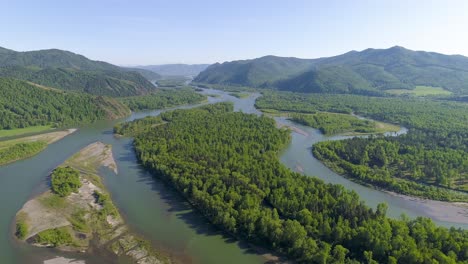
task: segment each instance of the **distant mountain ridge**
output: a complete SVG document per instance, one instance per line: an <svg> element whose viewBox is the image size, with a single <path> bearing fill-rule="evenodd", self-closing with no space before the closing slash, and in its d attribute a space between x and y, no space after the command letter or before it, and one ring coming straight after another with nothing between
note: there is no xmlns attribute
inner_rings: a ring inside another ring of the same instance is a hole
<svg viewBox="0 0 468 264"><path fill-rule="evenodd" d="M81 55L66 51L55 49L22 52L18 52L0 47L0 77L11 77L17 79L25 80L42 85L60 89L84 92L98 95L119 96L139 95L148 93L155 88L148 79L159 78L160 76L152 72L139 69L133 69L123 68L104 62L91 60Z"/></svg>
<svg viewBox="0 0 468 264"><path fill-rule="evenodd" d="M161 65L154 65L140 66L136 66L136 68L138 68L147 70L152 71L161 75L166 76L195 76L207 68L210 64L163 64Z"/></svg>
<svg viewBox="0 0 468 264"><path fill-rule="evenodd" d="M440 87L459 94L468 94L468 58L460 55L447 55L431 52L409 50L398 46L387 49L368 49L361 51L352 51L338 56L315 59L304 59L269 56L250 60L236 61L213 64L197 76L193 81L201 83L271 88L290 91L302 92L375 94L391 89L412 89L418 85Z"/></svg>

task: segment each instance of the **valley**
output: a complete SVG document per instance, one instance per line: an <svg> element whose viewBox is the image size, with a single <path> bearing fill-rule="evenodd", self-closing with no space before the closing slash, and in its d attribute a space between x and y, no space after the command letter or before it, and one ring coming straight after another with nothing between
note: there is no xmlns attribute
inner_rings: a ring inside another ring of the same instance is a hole
<svg viewBox="0 0 468 264"><path fill-rule="evenodd" d="M227 242L223 232L213 228L181 199L178 193L167 189L165 183L153 178L139 168L131 146L131 139L115 138L105 130L110 132L115 121L101 121L92 125L82 126L76 133L52 145L47 149L21 166L15 163L5 167L0 167L0 175L25 175L18 177L2 177L2 186L23 182L20 189L25 191L13 194L2 189L2 195L9 195L13 197L20 195L22 199L14 198L19 202L29 196L30 188L38 189L34 192L46 189L46 183L41 180L54 167L61 163L60 159L64 159L83 147L98 140L112 145L120 176L104 173L104 182L117 207L131 228L136 230L155 245L156 249L170 255L175 261L188 262L218 263L222 261L226 263L262 263L262 256L245 250L247 246L238 242L233 243ZM440 225L466 227L466 217L460 217L461 208L447 204L435 205L444 207L445 213L441 214L429 201L410 199L389 194L358 185L330 171L312 156L309 148L314 142L336 138L322 136L317 130L292 123L279 116L277 121L295 126L307 132L308 136L292 133L292 139L287 148L281 152L281 161L293 170L300 164L304 174L318 176L326 181L345 185L347 189L355 190L368 206L376 208L378 203L387 201L388 207L387 216L398 218L403 212L410 217L429 216ZM101 263L103 255L97 254L89 256L71 253L60 253L47 249L38 250L17 244L13 252L21 252L22 263L34 263L41 258L47 259L60 255L70 258L84 260L88 263ZM233 97L224 92L207 90L202 93L218 96L209 98L210 103L225 101L233 102L235 111L241 110L245 113L260 113L252 106L259 95L241 99ZM134 113L126 120L131 120L150 115L158 115L160 111ZM49 158L59 149L65 150L63 157L56 161ZM13 208L4 211L13 217L20 205L13 202ZM11 239L0 241L7 248L11 247ZM150 213L146 201L153 201ZM28 168L36 167L34 177ZM3 260L20 257L14 255L9 258L4 255ZM223 257L227 254L231 256L229 262ZM217 249L214 254L213 247Z"/></svg>
<svg viewBox="0 0 468 264"><path fill-rule="evenodd" d="M0 52L0 264L398 264L468 264L468 40L466 33L468 1L310 1L304 0L282 1L9 1L2 6Z"/></svg>
<svg viewBox="0 0 468 264"><path fill-rule="evenodd" d="M192 84L190 76L168 75L93 61L76 54L58 50L18 53L2 50L3 68L11 73L0 79L0 136L0 192L11 200L4 204L7 217L0 224L9 233L0 242L10 253L0 257L0 261L28 263L76 260L80 263L252 263L294 261L301 263L336 262L420 263L433 259L444 261L465 260L466 229L468 224L466 143L467 105L452 98L463 97L464 87L454 83L423 83L405 80L405 84L376 86L367 74L375 69L352 66L365 55L367 60L398 58L399 54L417 61L428 58L428 54L396 47L386 50L370 50L314 60L268 56L260 59L203 66L161 66L161 72L201 71ZM53 77L53 82L41 81L56 75L55 71L74 71L82 82L84 72L98 78L114 78L105 85L75 83ZM248 82L238 82L225 76L247 69L255 69ZM47 75L45 79L25 78L19 66ZM437 245L419 235L423 232L440 238ZM77 178L57 189L58 174L66 179ZM368 244L368 241L391 241L392 246L380 243ZM7 190L10 185L21 186L16 193ZM446 55L430 54L434 62ZM455 58L444 57L443 64ZM152 87L143 88L147 80Z"/></svg>

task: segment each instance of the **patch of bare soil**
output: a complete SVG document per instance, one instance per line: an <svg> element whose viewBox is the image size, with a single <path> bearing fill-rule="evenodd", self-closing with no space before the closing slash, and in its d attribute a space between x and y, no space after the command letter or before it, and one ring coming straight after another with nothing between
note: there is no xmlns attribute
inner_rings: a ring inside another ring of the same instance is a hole
<svg viewBox="0 0 468 264"><path fill-rule="evenodd" d="M78 251L85 252L95 246L105 247L118 255L125 255L132 258L137 264L155 264L166 263L170 261L155 252L147 242L130 233L122 218L118 212L111 212L113 204L100 204L97 200L97 194L109 197L108 193L104 188L97 173L99 167L104 166L114 170L117 174L117 166L113 158L111 146L96 142L84 148L66 161L62 166L69 166L79 171L81 186L77 192L71 194L64 198L60 198L50 190L27 202L17 214L17 219L21 219L27 224L28 230L25 240L36 246L45 246L35 244L34 237L39 233L46 230L63 227L68 228L74 238L74 242L68 245L58 246L58 249L66 251ZM44 264L83 264L86 262L58 257L44 262ZM77 229L76 222L76 212L85 212L85 220L80 220L82 225L86 225L85 229ZM109 212L105 216L101 212ZM91 245L91 241L97 241Z"/></svg>
<svg viewBox="0 0 468 264"><path fill-rule="evenodd" d="M43 134L32 136L19 139L20 141L25 142L44 141L45 141L49 144L51 144L77 131L77 129L69 129L61 131L56 131Z"/></svg>
<svg viewBox="0 0 468 264"><path fill-rule="evenodd" d="M53 259L46 260L42 263L46 264L85 264L85 261L81 260L69 259L62 257L57 257Z"/></svg>

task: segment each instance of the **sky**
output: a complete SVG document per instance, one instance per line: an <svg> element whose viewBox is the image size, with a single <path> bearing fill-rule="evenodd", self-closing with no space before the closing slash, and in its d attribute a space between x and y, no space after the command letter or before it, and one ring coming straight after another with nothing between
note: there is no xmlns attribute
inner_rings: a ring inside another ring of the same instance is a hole
<svg viewBox="0 0 468 264"><path fill-rule="evenodd" d="M305 58L313 58L337 55L352 50L363 50L367 48L387 48L397 45L416 50L423 50L451 54L468 55L468 0L442 0L438 1L424 0L325 0L321 1L309 0L135 0L128 1L120 0L0 0L0 46L19 51L58 48L81 54L93 60L101 60L120 65L140 65L174 63L211 63L253 58L270 55Z"/></svg>

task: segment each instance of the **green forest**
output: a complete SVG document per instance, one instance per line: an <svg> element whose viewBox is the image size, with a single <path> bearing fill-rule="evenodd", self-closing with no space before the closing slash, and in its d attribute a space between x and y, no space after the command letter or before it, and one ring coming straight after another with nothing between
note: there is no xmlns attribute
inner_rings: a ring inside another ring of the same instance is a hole
<svg viewBox="0 0 468 264"><path fill-rule="evenodd" d="M261 108L304 113L312 113L316 111L328 111L342 113L354 113L374 119L405 126L410 129L407 134L395 137L374 137L363 139L353 139L337 142L322 142L314 146L313 154L336 171L360 182L400 193L440 200L467 201L467 195L453 190L467 192L468 174L468 105L464 104L444 101L437 101L421 98L388 98L347 95L310 95L287 93L266 93L255 102L257 107Z"/></svg>
<svg viewBox="0 0 468 264"><path fill-rule="evenodd" d="M22 128L30 126L45 125L64 126L92 122L101 119L120 117L130 114L127 107L113 99L104 97L97 97L85 94L65 92L38 87L19 80L0 78L0 129L7 129Z"/></svg>
<svg viewBox="0 0 468 264"><path fill-rule="evenodd" d="M126 97L118 99L123 103L129 107L132 111L145 110L161 109L180 105L191 104L199 103L207 99L206 96L202 95L198 93L192 88L187 87L185 88L159 89L155 92L144 96L138 96Z"/></svg>
<svg viewBox="0 0 468 264"><path fill-rule="evenodd" d="M278 153L290 141L290 130L276 128L274 120L269 117L233 112L233 104L222 103L189 110L177 110L161 114L160 118L130 122L119 129L124 134L128 132L135 137L134 144L139 162L156 177L163 179L185 196L210 221L236 237L273 250L301 263L452 263L468 261L468 232L460 229L437 227L430 219L424 218L409 219L405 217L399 220L386 217L387 205L381 204L374 210L365 205L354 191L348 191L341 185L325 184L322 180L293 172L280 163Z"/></svg>
<svg viewBox="0 0 468 264"><path fill-rule="evenodd" d="M360 119L354 116L342 114L332 113L301 114L293 113L289 119L297 123L316 128L320 130L324 134L328 135L346 133L375 133L379 131L376 126L376 122L370 120L366 120Z"/></svg>

